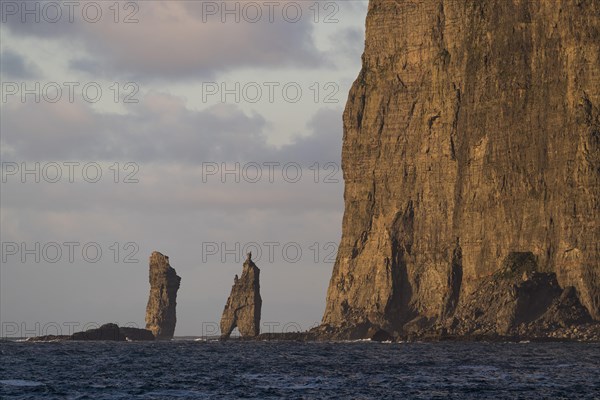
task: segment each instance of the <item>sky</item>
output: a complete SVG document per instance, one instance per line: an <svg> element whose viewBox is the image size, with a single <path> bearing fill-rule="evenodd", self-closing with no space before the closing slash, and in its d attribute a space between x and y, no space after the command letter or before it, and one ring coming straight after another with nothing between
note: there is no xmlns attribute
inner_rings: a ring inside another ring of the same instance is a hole
<svg viewBox="0 0 600 400"><path fill-rule="evenodd" d="M0 135L2 174L0 197L0 236L2 248L0 275L0 318L3 337L67 334L108 322L143 327L149 290L148 259L153 250L166 254L182 280L178 294L176 336L214 335L235 276L240 273L248 250L261 270L262 332L307 330L320 322L341 231L343 208L343 178L341 168L342 116L349 88L361 69L367 1L71 1L1 1L0 68L1 88Z"/></svg>

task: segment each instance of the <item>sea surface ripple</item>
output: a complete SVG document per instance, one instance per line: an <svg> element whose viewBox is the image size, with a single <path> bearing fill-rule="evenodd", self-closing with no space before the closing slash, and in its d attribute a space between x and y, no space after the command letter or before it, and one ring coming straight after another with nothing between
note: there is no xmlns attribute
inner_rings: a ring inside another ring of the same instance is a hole
<svg viewBox="0 0 600 400"><path fill-rule="evenodd" d="M168 342L83 342L37 343L6 341L0 342L0 399L7 399L269 399L469 399L482 398L505 399L600 399L600 344L564 343L329 343L210 341L175 340Z"/></svg>

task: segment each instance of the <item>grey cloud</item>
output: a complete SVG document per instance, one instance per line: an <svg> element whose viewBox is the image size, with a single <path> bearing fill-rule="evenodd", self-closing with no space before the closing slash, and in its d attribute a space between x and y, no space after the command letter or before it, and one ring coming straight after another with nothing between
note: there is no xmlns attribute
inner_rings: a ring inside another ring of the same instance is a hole
<svg viewBox="0 0 600 400"><path fill-rule="evenodd" d="M10 49L2 50L0 57L0 70L3 77L10 79L31 79L39 76L39 70L36 65L30 62L26 61L24 57L18 53Z"/></svg>
<svg viewBox="0 0 600 400"><path fill-rule="evenodd" d="M315 162L340 162L342 127L341 109L322 109L309 121L307 128L310 134L296 139L293 143L279 148L268 145L264 132L267 122L261 115L247 114L234 105L219 105L200 111L189 110L180 98L152 92L137 104L129 106L129 113L124 115L99 113L86 104L65 102L22 104L16 101L6 103L3 112L3 158L15 160L125 160L140 162L171 163L187 165L198 165L204 162L292 161L311 165Z"/></svg>
<svg viewBox="0 0 600 400"><path fill-rule="evenodd" d="M321 163L321 165L332 162L338 165L341 161L342 129L342 113L341 109L326 108L319 110L308 123L307 127L311 133L310 135L297 138L293 143L282 147L279 151L279 155L281 159L300 160L298 161L309 165L315 162Z"/></svg>
<svg viewBox="0 0 600 400"><path fill-rule="evenodd" d="M94 61L93 59L85 58L77 58L75 59L69 60L68 64L70 69L72 70L84 72L92 76L99 77L106 75L106 72L103 71L101 66L100 66L98 61Z"/></svg>
<svg viewBox="0 0 600 400"><path fill-rule="evenodd" d="M99 76L121 77L138 80L202 78L213 77L215 73L242 67L317 67L327 64L327 57L317 50L312 36L314 25L308 13L296 23L287 22L280 15L270 23L266 14L258 23L236 22L230 19L225 23L214 17L205 20L202 14L202 2L158 2L139 2L138 23L114 23L112 14L106 9L104 18L96 24L87 23L77 14L74 22L69 22L66 16L55 23L41 22L36 24L30 18L24 24L18 16L10 16L5 24L16 36L30 36L59 40L71 44L79 42L89 55L83 57L79 56L69 61L71 68Z"/></svg>
<svg viewBox="0 0 600 400"><path fill-rule="evenodd" d="M368 10L369 0L343 0L336 2L339 4L343 4L344 9L346 9L352 12L357 13L361 15L365 15L367 8Z"/></svg>
<svg viewBox="0 0 600 400"><path fill-rule="evenodd" d="M182 213L199 211L228 215L238 213L242 210L253 210L258 212L302 214L314 210L334 212L339 210L342 183L340 170L331 176L337 178L337 183L313 180L313 172L307 168L303 171L304 176L297 182L283 180L282 171L273 171L274 183L268 183L268 168L262 165L263 179L256 183L246 182L243 178L237 181L231 174L223 181L220 173L204 177L201 168L164 166L139 163L133 177L140 182L115 184L110 162L101 167L104 177L97 183L85 182L81 176L83 162L73 168L74 184L67 183L67 167L57 161L63 175L61 183L50 183L41 179L38 185L30 174L25 184L21 184L19 174L7 176L3 187L7 189L2 195L2 205L5 210L19 210L31 213L38 212L84 214L98 208L111 210L111 214L124 213L139 215L159 214L176 217ZM121 182L132 169L125 170L123 161L119 166ZM34 165L28 162L27 167L31 171ZM233 224L230 231L236 230ZM230 171L235 170L229 165Z"/></svg>
<svg viewBox="0 0 600 400"><path fill-rule="evenodd" d="M132 106L129 115L95 113L88 105L62 103L6 104L3 113L3 143L15 150L14 154L4 154L4 158L10 157L20 160L58 160L81 159L99 161L125 159L140 162L174 162L188 164L198 163L208 159L240 159L265 146L266 140L262 132L265 122L260 115L247 115L235 106L218 106L202 111L191 111L176 101L170 105L171 97L151 96Z"/></svg>
<svg viewBox="0 0 600 400"><path fill-rule="evenodd" d="M335 44L336 59L339 60L353 61L360 60L364 47L365 33L364 29L354 28L347 28L337 32L331 36L330 40Z"/></svg>

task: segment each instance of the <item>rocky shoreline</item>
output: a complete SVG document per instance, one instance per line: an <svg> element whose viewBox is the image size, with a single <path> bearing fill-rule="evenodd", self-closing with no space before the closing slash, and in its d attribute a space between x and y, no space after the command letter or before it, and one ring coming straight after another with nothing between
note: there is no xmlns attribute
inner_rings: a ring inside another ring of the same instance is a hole
<svg viewBox="0 0 600 400"><path fill-rule="evenodd" d="M495 342L499 343L538 342L575 342L600 343L600 323L592 323L581 325L558 329L542 335L526 334L501 335L495 334L478 334L456 335L441 331L427 330L409 334L397 334L393 335L385 331L379 330L373 330L365 335L357 335L356 326L342 331L329 330L325 327L320 327L307 332L273 333L264 333L254 338L241 338L237 340L252 341L290 341L313 342L353 342L358 341L391 342L397 343L404 342Z"/></svg>
<svg viewBox="0 0 600 400"><path fill-rule="evenodd" d="M502 343L521 343L525 342L546 343L600 343L600 324L595 323L561 329L551 332L546 336L518 335L485 335L481 334L467 335L452 335L442 332L435 332L431 331L418 333L419 334L393 336L386 332L378 331L370 337L359 338L351 334L343 333L330 333L314 332L264 333L254 337L246 337L228 338L227 341L261 342L266 341L323 342L362 342L366 341L388 343L422 343L445 342L479 342ZM53 342L90 341L94 342L103 341L137 342L142 341L154 341L154 338L139 338L145 335L132 339L128 336L122 340L119 335L112 335L105 337L86 338L82 336L66 335L46 335L46 336L23 338L27 342Z"/></svg>

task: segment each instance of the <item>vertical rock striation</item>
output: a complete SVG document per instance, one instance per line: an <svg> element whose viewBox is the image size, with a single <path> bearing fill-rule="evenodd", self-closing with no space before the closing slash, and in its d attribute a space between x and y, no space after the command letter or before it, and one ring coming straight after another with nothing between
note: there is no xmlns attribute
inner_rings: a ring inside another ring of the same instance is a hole
<svg viewBox="0 0 600 400"><path fill-rule="evenodd" d="M341 243L329 287L323 325L339 329L367 323L391 331L400 331L409 321L447 319L467 312L469 301L493 277L515 257L542 275L519 287L569 302L580 301L593 319L600 320L600 2L593 0L428 0L424 1L370 0L363 67L350 92L344 116L343 167L345 182L345 208ZM511 321L518 320L520 304L530 304L514 298ZM535 302L539 315L548 304ZM573 288L561 296L560 289Z"/></svg>
<svg viewBox="0 0 600 400"><path fill-rule="evenodd" d="M251 259L251 254L248 254L248 258L244 263L241 277L235 276L234 283L231 292L224 309L220 323L221 335L222 339L228 339L236 326L243 337L254 337L258 335L260 331L260 324L262 300L260 294L260 270Z"/></svg>
<svg viewBox="0 0 600 400"><path fill-rule="evenodd" d="M174 334L176 322L176 299L181 279L176 273L169 263L169 257L157 252L153 252L150 258L149 267L149 271L150 293L146 311L146 329L150 330L157 339L172 339Z"/></svg>

